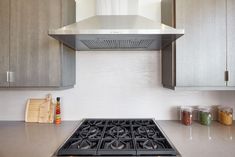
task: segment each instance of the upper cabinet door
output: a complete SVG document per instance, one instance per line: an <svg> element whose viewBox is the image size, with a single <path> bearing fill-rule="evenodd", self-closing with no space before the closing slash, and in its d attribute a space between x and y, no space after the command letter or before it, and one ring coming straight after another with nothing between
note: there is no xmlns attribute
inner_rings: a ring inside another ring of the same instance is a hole
<svg viewBox="0 0 235 157"><path fill-rule="evenodd" d="M10 41L11 45L10 54L10 70L12 73L10 86L15 87L45 87L60 86L61 77L60 66L60 43L53 39L48 36L48 30L51 28L59 28L61 25L61 0L11 0L10 27L11 32L10 35Z"/></svg>
<svg viewBox="0 0 235 157"><path fill-rule="evenodd" d="M10 15L9 10L9 0L0 0L0 26L1 24L0 33L0 87L7 87L9 86L7 73L9 70L9 18L10 20L9 15Z"/></svg>
<svg viewBox="0 0 235 157"><path fill-rule="evenodd" d="M228 86L235 86L235 1L233 0L228 0L228 33L228 65L229 77Z"/></svg>
<svg viewBox="0 0 235 157"><path fill-rule="evenodd" d="M226 86L226 83L224 79L224 73L226 69L226 37L225 33L226 29L226 21L225 17L226 12L225 7L225 0L176 0L176 28L185 28L185 35L181 38L177 40L176 51L176 86L189 87L207 87L214 86L212 87Z"/></svg>

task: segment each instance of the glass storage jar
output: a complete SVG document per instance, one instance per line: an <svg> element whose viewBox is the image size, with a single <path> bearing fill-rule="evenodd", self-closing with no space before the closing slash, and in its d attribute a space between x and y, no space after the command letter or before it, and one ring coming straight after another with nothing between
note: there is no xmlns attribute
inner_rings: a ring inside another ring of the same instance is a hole
<svg viewBox="0 0 235 157"><path fill-rule="evenodd" d="M200 108L198 114L198 116L200 124L205 125L210 125L212 121L212 116L210 108Z"/></svg>
<svg viewBox="0 0 235 157"><path fill-rule="evenodd" d="M222 124L227 125L232 125L233 121L233 109L230 107L224 107L220 109L218 117L219 116L220 117L220 121L218 121Z"/></svg>
<svg viewBox="0 0 235 157"><path fill-rule="evenodd" d="M221 111L223 107L224 106L220 105L217 107L217 121L220 122L221 122Z"/></svg>
<svg viewBox="0 0 235 157"><path fill-rule="evenodd" d="M191 125L192 123L192 113L193 115L192 111L193 113L193 108L191 107L181 107L180 112L181 116L181 120L182 124L186 125L187 126Z"/></svg>

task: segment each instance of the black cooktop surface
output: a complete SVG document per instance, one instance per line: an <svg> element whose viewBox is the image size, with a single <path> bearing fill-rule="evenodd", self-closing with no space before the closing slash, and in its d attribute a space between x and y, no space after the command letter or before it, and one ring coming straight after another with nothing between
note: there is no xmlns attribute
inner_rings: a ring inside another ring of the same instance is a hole
<svg viewBox="0 0 235 157"><path fill-rule="evenodd" d="M169 142L153 120L151 119L85 119L82 123L69 139L65 143L59 150L56 155L60 156L113 156L157 156L176 156L177 152Z"/></svg>

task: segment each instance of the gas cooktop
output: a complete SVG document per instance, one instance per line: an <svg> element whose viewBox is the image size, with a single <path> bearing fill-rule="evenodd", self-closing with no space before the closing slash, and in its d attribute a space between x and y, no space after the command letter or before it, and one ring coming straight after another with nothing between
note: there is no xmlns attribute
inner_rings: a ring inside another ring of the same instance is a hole
<svg viewBox="0 0 235 157"><path fill-rule="evenodd" d="M56 155L59 156L179 156L179 154L160 129L155 121L151 119L85 119L73 134L57 152Z"/></svg>

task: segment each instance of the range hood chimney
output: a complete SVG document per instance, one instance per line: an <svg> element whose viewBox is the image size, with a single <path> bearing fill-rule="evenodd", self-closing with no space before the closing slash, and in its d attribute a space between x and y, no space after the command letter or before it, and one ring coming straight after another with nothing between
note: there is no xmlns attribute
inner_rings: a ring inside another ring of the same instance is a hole
<svg viewBox="0 0 235 157"><path fill-rule="evenodd" d="M141 16L135 15L100 15L98 16L94 16L73 24L57 29L53 30L49 30L49 35L63 43L69 47L78 51L110 51L121 50L125 51L152 50L160 50L170 44L178 38L184 34L184 30L178 29L173 28L163 24L153 21Z"/></svg>
<svg viewBox="0 0 235 157"><path fill-rule="evenodd" d="M79 17L79 11L83 8L91 8L95 6L96 15L73 24L57 29L49 30L49 35L54 38L60 41L69 47L75 50L80 51L111 51L120 50L124 51L153 50L160 50L170 44L178 38L184 34L184 30L176 29L171 27L149 19L142 16L138 16L138 14L143 14L141 12L143 4L148 3L140 0L97 0L89 1L89 3L85 0L76 0L78 9L78 19ZM154 14L158 14L157 10L160 8L151 9L145 11L145 13ZM158 1L154 2L154 6L158 6ZM159 17L151 17L154 19ZM80 15L83 15L82 11Z"/></svg>

